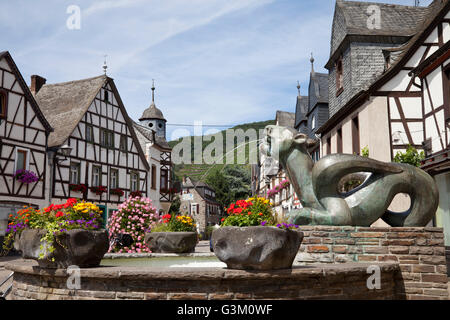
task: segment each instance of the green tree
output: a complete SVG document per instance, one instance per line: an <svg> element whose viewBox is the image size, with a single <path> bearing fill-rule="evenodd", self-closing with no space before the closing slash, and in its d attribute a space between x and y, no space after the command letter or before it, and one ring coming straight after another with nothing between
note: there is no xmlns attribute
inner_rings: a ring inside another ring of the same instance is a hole
<svg viewBox="0 0 450 320"><path fill-rule="evenodd" d="M232 203L240 199L244 199L251 195L251 177L250 172L241 166L228 166L223 169L225 178L230 187L230 191L232 196Z"/></svg>
<svg viewBox="0 0 450 320"><path fill-rule="evenodd" d="M423 151L419 152L415 148L410 145L409 145L405 153L399 152L398 151L394 158L394 162L400 163L404 163L412 165L418 167L420 167L421 163L421 161L425 159L425 155Z"/></svg>
<svg viewBox="0 0 450 320"><path fill-rule="evenodd" d="M224 208L228 206L231 202L230 186L228 184L223 173L219 168L214 168L209 174L205 180L206 183L214 189L216 196L216 201Z"/></svg>

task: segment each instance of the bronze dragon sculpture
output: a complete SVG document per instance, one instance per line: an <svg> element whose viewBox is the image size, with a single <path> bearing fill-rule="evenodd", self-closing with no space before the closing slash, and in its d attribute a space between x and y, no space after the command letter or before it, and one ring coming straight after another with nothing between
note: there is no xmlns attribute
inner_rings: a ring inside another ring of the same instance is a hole
<svg viewBox="0 0 450 320"><path fill-rule="evenodd" d="M306 225L369 226L380 218L393 227L412 226L425 226L433 217L437 209L439 196L436 184L432 177L420 169L407 164L393 163L386 163L360 156L347 154L333 154L325 156L314 164L307 150L314 141L293 129L279 126L268 126L265 130L266 136L264 141L261 145L261 152L277 160L285 170L303 208L289 212L286 217L290 223ZM338 185L341 179L346 175L360 172L366 172L370 173L369 177L358 187L347 194L343 194L338 191ZM405 212L390 212L388 208L395 196L400 193L405 193L409 195L411 200L411 207Z"/></svg>

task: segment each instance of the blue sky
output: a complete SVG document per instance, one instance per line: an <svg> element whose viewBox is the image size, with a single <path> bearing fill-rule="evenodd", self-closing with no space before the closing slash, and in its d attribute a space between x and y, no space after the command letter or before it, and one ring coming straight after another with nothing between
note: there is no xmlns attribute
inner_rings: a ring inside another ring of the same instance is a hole
<svg viewBox="0 0 450 320"><path fill-rule="evenodd" d="M151 79L156 81L156 104L163 112L169 124L192 124L197 120L206 124L236 124L273 119L276 110L295 111L296 81L300 81L305 95L311 66L309 60L311 52L315 53L315 71L326 72L323 67L328 59L331 29L335 0L107 0L91 1L39 0L0 0L0 51L9 50L26 80L34 73L46 78L48 83L53 83L81 79L101 75L104 55L108 55L108 75L114 79L131 119L138 119L151 102ZM69 30L65 24L70 15L66 11L71 4L81 8L81 30ZM168 126L168 136L187 134L178 127ZM390 3L413 5L415 0L386 0ZM422 4L427 5L431 0L422 0Z"/></svg>

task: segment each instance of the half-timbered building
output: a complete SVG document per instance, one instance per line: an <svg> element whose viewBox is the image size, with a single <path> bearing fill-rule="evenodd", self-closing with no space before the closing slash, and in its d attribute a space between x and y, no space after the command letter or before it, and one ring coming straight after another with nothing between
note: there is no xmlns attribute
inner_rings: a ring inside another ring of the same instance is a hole
<svg viewBox="0 0 450 320"><path fill-rule="evenodd" d="M25 205L30 205L38 207L48 204L48 194L46 190L49 184L47 170L46 150L48 137L52 128L45 118L9 52L0 52L0 239L4 236L10 214L14 214ZM19 172L26 172L36 177L30 179L20 179Z"/></svg>
<svg viewBox="0 0 450 320"><path fill-rule="evenodd" d="M170 207L173 195L172 180L172 166L171 155L172 151L166 139L166 120L163 115L162 111L156 107L154 95L155 88L153 83L152 90L152 104L144 111L138 123L133 121L133 126L150 167L151 175L149 186L149 195L158 210L163 213L167 213Z"/></svg>
<svg viewBox="0 0 450 320"><path fill-rule="evenodd" d="M113 210L130 195L137 195L148 196L148 182L149 166L135 133L131 120L128 115L112 78L103 75L98 77L75 81L53 84L45 84L45 79L41 78L41 85L35 89L35 96L45 116L55 130L50 134L48 143L49 149L52 180L51 189L51 198L53 202L64 201L69 197L82 198L97 203L104 209L105 214ZM63 157L60 150L63 145L71 148L70 155Z"/></svg>
<svg viewBox="0 0 450 320"><path fill-rule="evenodd" d="M446 243L450 246L450 212L448 202L449 191L446 187L445 154L448 147L447 109L450 110L448 81L446 67L449 62L450 18L448 0L435 0L427 7L415 7L384 4L378 4L381 18L379 28L370 29L367 24L368 8L374 3L337 1L331 43L332 49L328 65L329 75L330 119L317 131L321 136L321 151L323 155L337 152L350 153L360 153L362 148L367 147L371 158L383 161L392 161L397 152L404 152L409 145L427 153L427 159L423 168L436 177L440 191L440 206L434 224L445 227ZM406 195L398 195L393 204L393 211L402 211L408 208L410 201Z"/></svg>

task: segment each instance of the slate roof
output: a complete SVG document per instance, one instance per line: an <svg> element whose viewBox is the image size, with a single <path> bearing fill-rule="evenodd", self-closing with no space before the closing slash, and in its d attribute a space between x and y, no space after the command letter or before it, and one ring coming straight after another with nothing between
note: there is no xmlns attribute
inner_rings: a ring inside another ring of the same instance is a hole
<svg viewBox="0 0 450 320"><path fill-rule="evenodd" d="M166 140L162 137L153 134L154 130L148 128L137 123L133 121L133 127L144 136L148 140L153 142L162 148L165 149L171 150L171 148Z"/></svg>
<svg viewBox="0 0 450 320"><path fill-rule="evenodd" d="M290 127L292 127L293 128L295 124L295 113L280 111L276 111L276 119L275 119L278 123L279 126Z"/></svg>
<svg viewBox="0 0 450 320"><path fill-rule="evenodd" d="M367 99L371 92L374 92L380 88L385 83L394 77L401 68L420 45L426 39L428 30L439 16L443 17L450 8L450 0L435 0L427 7L421 9L424 9L425 16L422 16L420 21L417 21L417 26L414 31L415 33L406 43L399 47L395 48L386 48L383 50L391 52L391 67L373 81L367 89L362 90L355 94L351 100L335 114L323 125L316 132L321 134L328 131L344 115L349 113Z"/></svg>
<svg viewBox="0 0 450 320"><path fill-rule="evenodd" d="M59 146L63 144L71 134L81 120L99 91L108 79L105 75L97 77L68 82L53 84L46 84L38 91L35 97L40 107L46 118L55 130L49 136L48 143L49 147Z"/></svg>
<svg viewBox="0 0 450 320"><path fill-rule="evenodd" d="M45 128L47 132L51 132L54 130L48 120L43 113L41 108L38 104L35 98L32 94L30 90L22 76L19 70L12 57L8 51L2 51L0 54L0 60L4 58L7 60L19 83L25 95L28 99L33 110L42 124Z"/></svg>
<svg viewBox="0 0 450 320"><path fill-rule="evenodd" d="M195 180L190 177L186 177L186 181L188 182L182 184L183 189L184 188L195 188L195 189L204 200L215 204L220 204L213 198L205 195L205 191L204 193L205 188L207 188L211 190L215 190L212 187L205 183L204 182Z"/></svg>
<svg viewBox="0 0 450 320"><path fill-rule="evenodd" d="M308 112L308 97L306 96L297 96L296 108L295 119L295 127L297 128L299 125L301 121L306 120L306 115Z"/></svg>
<svg viewBox="0 0 450 320"><path fill-rule="evenodd" d="M333 25L330 56L332 57L337 54L337 50L348 36L355 37L361 41L360 38L370 36L373 42L392 43L402 44L417 33L422 23L430 13L430 7L410 6L381 3L371 2L337 0ZM369 28L368 20L374 13L368 9L373 5L380 8L381 21L380 28ZM330 59L325 67L330 68L330 63L335 59Z"/></svg>
<svg viewBox="0 0 450 320"><path fill-rule="evenodd" d="M328 97L329 90L328 81L329 75L326 73L311 72L310 85L313 85L314 98L313 100L310 94L309 105L309 112L314 108L316 104L321 103L329 103L329 95Z"/></svg>
<svg viewBox="0 0 450 320"><path fill-rule="evenodd" d="M152 104L145 110L144 111L142 117L138 120L143 121L141 120L157 119L166 121L161 110L157 108L153 101Z"/></svg>

